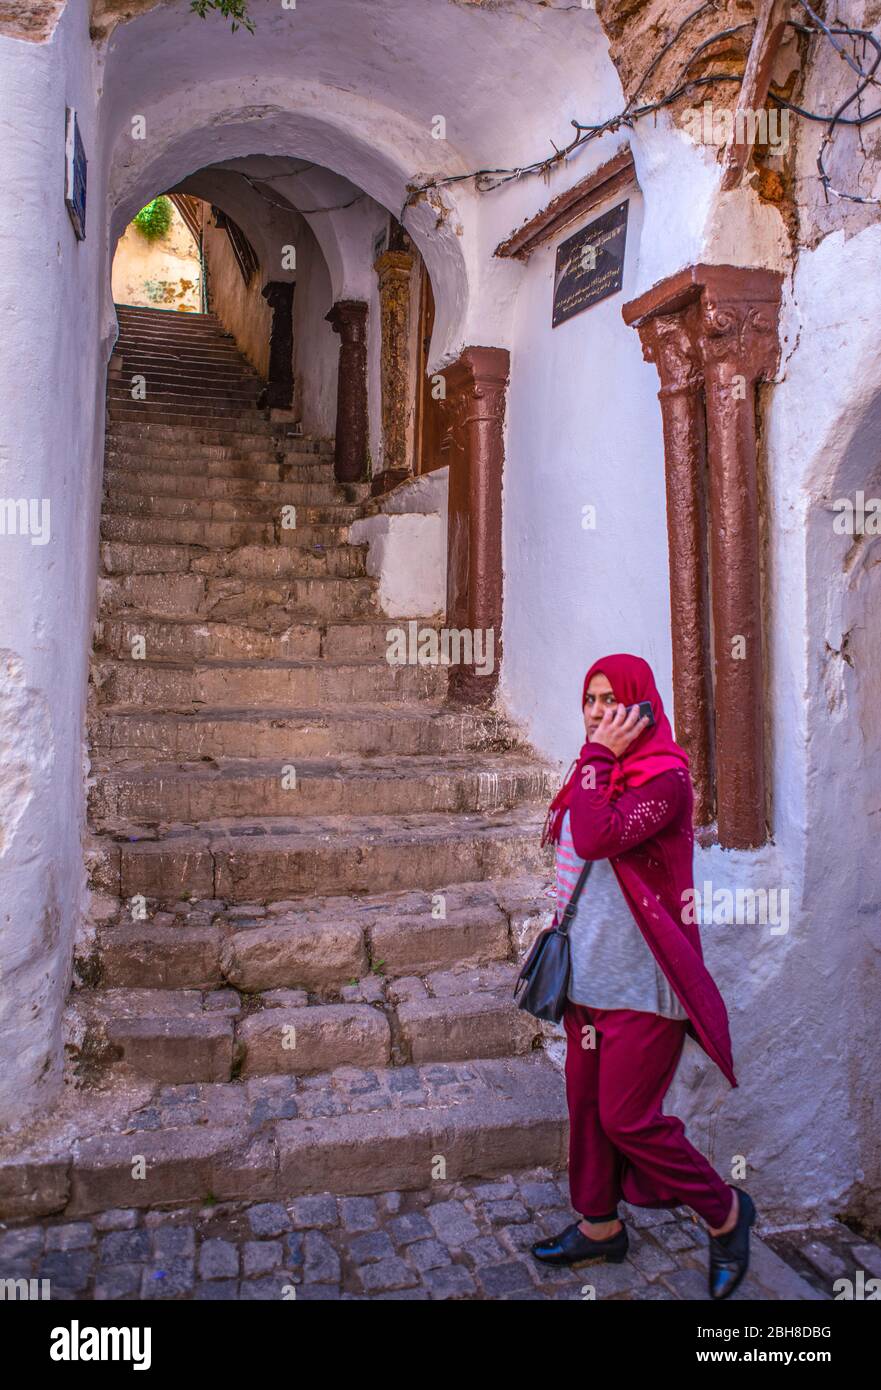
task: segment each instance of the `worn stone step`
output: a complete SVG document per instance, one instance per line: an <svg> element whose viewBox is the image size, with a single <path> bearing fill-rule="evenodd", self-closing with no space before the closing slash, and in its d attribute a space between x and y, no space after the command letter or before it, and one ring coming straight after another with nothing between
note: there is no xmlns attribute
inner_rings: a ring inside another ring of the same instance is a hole
<svg viewBox="0 0 881 1390"><path fill-rule="evenodd" d="M143 400L150 401L158 391L201 399L204 394L222 396L227 393L236 398L243 396L256 403L256 398L265 383L256 373L247 374L231 364L225 370L214 365L194 362L172 365L150 364L149 359L138 359L130 355L125 357L121 369L108 378L108 400L121 395L139 403Z"/></svg>
<svg viewBox="0 0 881 1390"><path fill-rule="evenodd" d="M140 381L133 384L125 381L110 384L107 394L108 407L120 406L124 408L130 403L172 410L183 409L200 415L238 413L244 409L256 408L258 391L256 386L217 387L207 384L186 381L176 385L155 382L144 376L143 390Z"/></svg>
<svg viewBox="0 0 881 1390"><path fill-rule="evenodd" d="M277 425L269 432L219 430L146 424L142 422L116 422L106 430L105 442L108 449L141 450L146 454L156 453L178 458L267 458L277 462L281 453L296 455L313 455L333 460L333 445L325 439L317 439L303 434L285 433Z"/></svg>
<svg viewBox="0 0 881 1390"><path fill-rule="evenodd" d="M223 351L232 353L244 369L253 370L251 364L239 354L234 338L221 329L214 333L201 326L188 330L184 329L176 333L168 332L163 326L123 324L114 351L141 351L148 350L169 354L186 352L196 354Z"/></svg>
<svg viewBox="0 0 881 1390"><path fill-rule="evenodd" d="M114 351L139 351L148 348L170 352L185 351L199 354L222 351L233 354L238 362L245 364L246 360L239 354L235 339L218 325L213 331L208 325L198 325L171 331L167 325L130 322L120 324L121 330Z"/></svg>
<svg viewBox="0 0 881 1390"><path fill-rule="evenodd" d="M207 332L213 329L221 333L225 333L217 316L211 312L186 311L166 309L157 306L135 305L115 301L114 305L121 327L129 323L154 325L161 326L162 333L171 333L178 331L200 330Z"/></svg>
<svg viewBox="0 0 881 1390"><path fill-rule="evenodd" d="M115 354L121 354L125 362L146 362L168 371L187 370L193 367L209 370L215 369L242 377L260 378L253 366L239 355L235 346L220 340L208 343L183 340L174 344L157 337L121 337L115 346Z"/></svg>
<svg viewBox="0 0 881 1390"><path fill-rule="evenodd" d="M202 326L170 332L163 326L155 326L151 324L137 324L133 323L120 324L120 334L114 346L114 352L133 352L138 353L147 351L182 352L198 355L220 352L232 353L242 365L252 369L251 364L239 351L235 339L220 328L213 330Z"/></svg>
<svg viewBox="0 0 881 1390"><path fill-rule="evenodd" d="M100 704L118 709L139 709L145 711L184 712L206 706L217 709L275 709L281 706L325 705L336 702L398 700L442 697L448 686L448 670L441 665L395 664L377 660L323 661L204 662L184 665L146 660L105 659L93 662L93 679Z"/></svg>
<svg viewBox="0 0 881 1390"><path fill-rule="evenodd" d="M521 964L517 960L492 963L478 968L456 968L429 973L422 977L405 977L386 985L386 999L391 1001L391 1021L401 1057L408 1063L457 1062L479 1057L521 1056L540 1044L544 1032L537 1018L518 1008L512 994ZM247 1024L242 1024L239 1036L248 1047Z"/></svg>
<svg viewBox="0 0 881 1390"><path fill-rule="evenodd" d="M138 472L106 467L104 475L105 493L116 501L136 495L145 495L152 498L169 497L186 501L194 500L265 501L276 507L284 503L303 505L327 505L344 502L353 503L369 497L370 484L338 484L331 477L320 481L293 479L267 481L189 474L177 474L165 471Z"/></svg>
<svg viewBox="0 0 881 1390"><path fill-rule="evenodd" d="M212 549L276 545L296 549L313 547L316 543L328 546L341 545L347 540L349 525L309 520L306 508L296 515L297 527L282 528L269 521L210 521L200 518L101 514L101 540L146 544L176 544L201 546Z"/></svg>
<svg viewBox="0 0 881 1390"><path fill-rule="evenodd" d="M197 399L189 397L180 399L134 401L129 397L118 399L108 394L107 413L109 419L141 420L145 422L167 423L193 427L203 422L215 429L221 429L226 421L238 429L246 427L251 431L257 431L262 413L254 404L214 402L200 403Z"/></svg>
<svg viewBox="0 0 881 1390"><path fill-rule="evenodd" d="M214 577L195 574L145 573L99 580L99 611L103 618L129 618L128 608L150 618L193 619L216 622L239 622L277 629L299 619L333 621L370 616L378 612L377 598L378 580L370 577L320 577L289 580L263 581L227 576ZM179 633L170 647L163 642L164 654L188 650L186 643L181 647ZM103 641L104 650L120 650L111 643L105 626ZM231 649L222 644L213 651L221 656ZM207 645L199 638L199 651L207 655Z"/></svg>
<svg viewBox="0 0 881 1390"><path fill-rule="evenodd" d="M344 1068L303 1077L266 1078L178 1087L142 1086L139 1101L122 1082L102 1097L80 1102L74 1118L56 1114L53 1136L6 1150L0 1161L0 1215L8 1219L61 1213L70 1218L112 1209L159 1207L206 1200L285 1198L331 1190L353 1194L425 1188L438 1154L443 1154L447 1179L491 1178L519 1168L543 1166L565 1170L568 1141L568 1118L563 1077L547 1057L536 1051L527 1056L376 1070Z"/></svg>
<svg viewBox="0 0 881 1390"><path fill-rule="evenodd" d="M265 383L265 379L233 349L221 343L205 345L184 342L171 346L163 346L156 340L119 342L115 349L116 360L108 372L108 385L129 385L130 377L162 378L171 382L185 382L200 378L207 380L216 379L238 385L247 384L256 391Z"/></svg>
<svg viewBox="0 0 881 1390"><path fill-rule="evenodd" d="M347 524L361 515L362 507L359 502L304 502L296 505L295 527L282 528L282 508L290 504L262 497L239 498L235 500L168 496L116 492L105 499L102 515L107 519L113 516L204 521L241 522L266 520L278 525L279 529L296 529L301 525L338 525ZM306 484L311 489L322 485Z"/></svg>
<svg viewBox="0 0 881 1390"><path fill-rule="evenodd" d="M116 342L114 353L123 359L123 371L129 363L150 363L168 371L186 372L191 369L220 370L234 374L241 379L260 379L254 367L238 353L233 341L221 339L201 341L182 337L177 341L171 342L155 335L134 336L125 335Z"/></svg>
<svg viewBox="0 0 881 1390"><path fill-rule="evenodd" d="M399 1001L422 998L421 981L437 972L468 969L518 958L552 912L553 877L550 870L542 874L444 885L434 893L419 889L353 896L336 895L230 908L215 902L179 903L166 910L149 901L142 919L140 905L123 904L97 926L87 970L88 978L103 989L216 990L231 987L248 994L300 988L324 999L364 998L364 976L376 965L371 981L388 994L389 983L404 977L406 982L394 996ZM361 981L352 995L353 980Z"/></svg>
<svg viewBox="0 0 881 1390"><path fill-rule="evenodd" d="M107 374L109 383L128 385L130 377L141 374L149 379L157 377L173 381L198 379L228 381L237 385L247 383L257 391L264 382L258 373L238 356L235 350L219 344L210 348L184 344L172 349L164 349L157 343L142 342L117 345L116 351L123 360Z"/></svg>
<svg viewBox="0 0 881 1390"><path fill-rule="evenodd" d="M181 421L168 423L151 419L146 412L134 418L114 418L107 424L106 439L112 441L161 441L183 452L194 446L208 445L247 449L265 449L286 441L285 437L277 425L266 419L262 413L251 413L242 423L224 419L215 424L198 420L194 424L185 418ZM296 436L288 441L302 449L304 437Z"/></svg>
<svg viewBox="0 0 881 1390"><path fill-rule="evenodd" d="M247 377L233 369L228 370L200 367L163 368L131 360L108 380L107 403L155 404L166 399L189 408L188 401L200 406L211 400L229 400L248 409L258 409L258 396L266 385L258 376Z"/></svg>
<svg viewBox="0 0 881 1390"><path fill-rule="evenodd" d="M111 1069L162 1083L227 1082L235 1077L321 1074L339 1066L382 1068L430 1062L455 1062L528 1053L543 1034L539 1021L515 1006L512 993L518 964L500 961L468 969L456 969L386 982L372 975L342 989L347 998L327 1000L304 989L283 989L243 996L234 990L108 989L76 992L68 1005L67 1036L81 1039L79 1054L73 1044L68 1049L68 1067L74 1077L83 1054L106 1073Z"/></svg>
<svg viewBox="0 0 881 1390"><path fill-rule="evenodd" d="M106 424L106 439L112 443L150 440L159 443L163 443L182 452L205 446L254 450L288 447L319 454L333 454L333 436L312 436L298 431L290 424L267 418L264 411L249 414L249 420L269 427L255 432L246 424L238 430L225 419L217 429L199 422L195 426L156 424L144 419L135 420L119 420Z"/></svg>
<svg viewBox="0 0 881 1390"><path fill-rule="evenodd" d="M124 312L117 310L120 329L119 343L127 338L139 342L151 334L157 335L160 341L171 344L187 339L207 343L218 341L235 346L235 340L215 315L208 313L204 314L173 312L149 309L145 306L131 306Z"/></svg>
<svg viewBox="0 0 881 1390"><path fill-rule="evenodd" d="M121 351L123 362L111 381L126 383L129 375L144 375L151 381L178 383L182 381L197 381L227 383L237 386L245 384L256 389L265 383L258 373L234 354L221 348L207 352L203 349L181 347L172 352L160 350L158 346L145 344L125 346Z"/></svg>
<svg viewBox="0 0 881 1390"><path fill-rule="evenodd" d="M101 564L105 576L128 576L139 579L161 575L196 575L209 578L240 577L255 579L283 579L293 582L315 578L359 578L365 576L367 543L351 543L326 546L317 541L312 548L271 545L262 546L250 545L227 551L206 549L199 545L134 543L106 541L101 543Z"/></svg>
<svg viewBox="0 0 881 1390"><path fill-rule="evenodd" d="M122 361L108 373L108 387L129 389L141 379L147 383L148 398L154 385L229 385L237 389L246 386L255 397L265 383L258 373L244 365L234 354L221 349L205 352L182 350L172 355L162 354L157 349L146 347L127 347L121 352Z"/></svg>
<svg viewBox="0 0 881 1390"><path fill-rule="evenodd" d="M339 707L204 710L187 714L151 714L147 711L93 713L90 720L91 745L102 757L165 758L188 761L202 758L315 757L346 753L363 756L434 754L469 750L491 752L516 747L514 732L498 713L431 703L428 699L418 704L351 702Z"/></svg>
<svg viewBox="0 0 881 1390"><path fill-rule="evenodd" d="M183 445L187 434L212 436L202 442L224 442L224 437L257 438L262 435L276 437L278 427L266 417L265 412L257 410L241 410L231 413L218 412L214 415L196 410L169 410L162 407L153 407L147 402L138 404L132 401L131 405L108 405L107 418L110 425L117 428L125 424L131 424L146 432L161 429L178 433Z"/></svg>
<svg viewBox="0 0 881 1390"><path fill-rule="evenodd" d="M236 1020L241 1012L241 998L235 990L189 991L108 989L101 991L78 991L70 996L65 1023L68 1069L75 1077L85 1056L95 1066L91 1081L113 1066L140 1077L171 1083L230 1081L233 1071Z"/></svg>
<svg viewBox="0 0 881 1390"><path fill-rule="evenodd" d="M254 370L251 364L239 354L235 339L221 332L216 333L184 331L172 334L164 331L156 331L150 326L136 328L124 325L114 348L115 353L129 354L154 353L170 356L184 354L200 358L224 353L237 363L242 370Z"/></svg>
<svg viewBox="0 0 881 1390"><path fill-rule="evenodd" d="M221 661L346 661L356 659L385 659L392 636L400 630L391 619L377 617L292 620L292 616L283 616L283 627L273 631L253 623L202 619L160 619L139 615L99 620L95 628L96 649L121 658L129 657L139 639L143 638L147 660L182 662ZM431 624L428 618L413 619L424 628Z"/></svg>
<svg viewBox="0 0 881 1390"><path fill-rule="evenodd" d="M98 839L91 853L91 882L96 889L127 900L137 895L175 901L183 896L221 898L234 904L337 891L352 892L383 891L400 887L421 887L539 870L549 862L549 852L538 845L544 808L521 807L494 813L417 813L405 816L335 816L206 823L200 827L170 826L153 838L132 839L119 827L115 840Z"/></svg>
<svg viewBox="0 0 881 1390"><path fill-rule="evenodd" d="M197 355L206 355L219 352L227 353L244 367L251 365L240 355L234 338L220 329L214 332L203 329L183 329L172 333L164 326L126 324L121 326L121 333L115 345L115 352L139 352L149 350L168 353L189 353Z"/></svg>
<svg viewBox="0 0 881 1390"><path fill-rule="evenodd" d="M89 811L92 827L103 831L122 823L142 826L240 817L392 814L403 815L413 812L488 812L532 802L546 805L557 789L558 773L534 759L504 754L458 754L405 756L396 754L383 758L348 757L316 760L216 759L210 763L152 763L123 770L106 770L100 761L91 768L95 782L89 793Z"/></svg>
<svg viewBox="0 0 881 1390"><path fill-rule="evenodd" d="M148 334L157 334L163 342L172 344L186 338L201 342L219 341L234 344L234 339L215 315L153 310L143 306L129 306L132 312L117 309L120 332L119 342L127 338L142 342ZM152 313L154 318L144 317Z"/></svg>
<svg viewBox="0 0 881 1390"><path fill-rule="evenodd" d="M156 474L188 479L194 484L199 480L225 479L243 481L332 483L335 479L332 459L317 456L313 453L287 453L283 459L270 449L249 454L233 450L215 449L218 457L209 456L205 445L202 452L188 451L184 454L165 445L154 444L146 446L136 445L130 450L108 448L105 453L106 469L142 477L146 487L148 478Z"/></svg>
<svg viewBox="0 0 881 1390"><path fill-rule="evenodd" d="M148 409L157 414L176 414L186 412L190 418L190 423L197 423L202 420L213 423L228 420L241 420L246 413L257 408L257 391L237 392L221 392L190 385L179 390L162 386L149 387L146 400L138 400L131 396L129 386L125 385L121 389L115 386L108 389L107 406L108 411L127 410L132 406L140 410Z"/></svg>

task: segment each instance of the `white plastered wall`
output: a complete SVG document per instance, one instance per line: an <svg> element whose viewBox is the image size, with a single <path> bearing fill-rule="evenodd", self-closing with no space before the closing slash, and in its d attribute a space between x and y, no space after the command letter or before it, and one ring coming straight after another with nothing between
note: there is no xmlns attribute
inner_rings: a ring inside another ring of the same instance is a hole
<svg viewBox="0 0 881 1390"><path fill-rule="evenodd" d="M4 328L0 495L49 502L50 540L37 546L25 535L1 535L2 599L0 606L0 931L0 1123L14 1125L50 1103L61 1082L61 1015L70 979L74 935L83 904L84 720L88 657L95 600L100 472L95 465L103 434L104 372L108 347L96 290L103 239L103 186L95 95L97 81L85 0L70 0L50 42L39 45L0 37L0 83L11 119L0 144L0 169L7 194L0 208L0 300ZM63 199L65 105L76 107L89 166L85 241L77 242Z"/></svg>
<svg viewBox="0 0 881 1390"><path fill-rule="evenodd" d="M833 503L840 497L881 496L878 443L881 426L881 359L878 355L880 226L850 236L831 234L814 250L803 249L787 292L781 326L785 357L770 402L767 437L774 600L771 616L771 689L775 715L772 756L776 835L785 854L785 876L794 905L790 933L760 959L767 980L775 969L787 987L763 991L754 1010L756 1049L766 1056L773 1089L774 1142L766 1139L768 1196L781 1205L832 1206L878 1221L881 1186L881 1089L875 1055L881 939L881 871L877 847L881 781L877 753L881 723L881 655L877 646L879 541L835 533Z"/></svg>
<svg viewBox="0 0 881 1390"><path fill-rule="evenodd" d="M355 521L349 530L352 543L368 542L367 573L379 579L378 601L381 611L390 617L420 616L445 619L447 579L447 520L449 466L419 476L395 489L381 502L378 514Z"/></svg>

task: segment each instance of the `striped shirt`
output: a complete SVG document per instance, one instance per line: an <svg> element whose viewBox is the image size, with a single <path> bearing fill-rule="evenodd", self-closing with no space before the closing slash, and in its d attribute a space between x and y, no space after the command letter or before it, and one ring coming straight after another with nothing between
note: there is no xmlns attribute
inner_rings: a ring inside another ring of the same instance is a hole
<svg viewBox="0 0 881 1390"><path fill-rule="evenodd" d="M687 1014L656 961L624 897L609 859L596 860L581 893L569 930L571 966L567 995L571 1001L596 1008L645 1011L676 1019L687 1019ZM556 891L558 918L571 898L585 861L574 850L568 809L563 820L556 855Z"/></svg>

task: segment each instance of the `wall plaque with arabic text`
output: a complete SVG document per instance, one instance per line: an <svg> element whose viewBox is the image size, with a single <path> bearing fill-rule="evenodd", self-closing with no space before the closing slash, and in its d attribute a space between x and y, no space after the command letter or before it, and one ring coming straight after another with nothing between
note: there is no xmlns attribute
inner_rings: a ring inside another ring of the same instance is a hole
<svg viewBox="0 0 881 1390"><path fill-rule="evenodd" d="M557 248L554 284L552 326L557 326L602 299L620 290L622 285L629 200L625 200L561 243Z"/></svg>

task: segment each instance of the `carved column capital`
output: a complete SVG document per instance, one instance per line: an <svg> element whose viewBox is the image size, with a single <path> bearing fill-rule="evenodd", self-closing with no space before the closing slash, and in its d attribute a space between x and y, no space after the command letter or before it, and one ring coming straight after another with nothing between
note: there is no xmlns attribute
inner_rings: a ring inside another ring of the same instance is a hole
<svg viewBox="0 0 881 1390"><path fill-rule="evenodd" d="M294 281L270 281L265 284L260 292L262 296L273 310L286 308L292 304L295 286Z"/></svg>
<svg viewBox="0 0 881 1390"><path fill-rule="evenodd" d="M325 317L335 333L340 334L342 345L366 345L366 326L368 307L365 302L343 300L335 303Z"/></svg>
<svg viewBox="0 0 881 1390"><path fill-rule="evenodd" d="M657 361L660 373L665 367L665 356L648 355L659 351L659 335L667 334L671 371L676 352L687 358L697 352L703 364L725 359L731 366L735 363L750 382L769 378L775 373L779 350L777 327L783 274L763 268L697 264L669 277L623 307L624 321L639 330L647 360Z"/></svg>
<svg viewBox="0 0 881 1390"><path fill-rule="evenodd" d="M447 418L440 449L451 446L460 451L464 448L465 431L470 424L481 421L501 426L504 416L509 370L509 359L506 350L494 348L467 348L458 360L443 372L447 388Z"/></svg>
<svg viewBox="0 0 881 1390"><path fill-rule="evenodd" d="M775 373L779 357L778 322L782 277L774 272L752 269L725 267L706 267L701 291L700 343L706 366L723 363L732 373L742 375L750 383L771 379Z"/></svg>
<svg viewBox="0 0 881 1390"><path fill-rule="evenodd" d="M713 299L708 296L703 302L701 343L706 368L723 364L732 374L741 375L752 384L773 377L779 356L775 314L773 318L765 305L754 305Z"/></svg>
<svg viewBox="0 0 881 1390"><path fill-rule="evenodd" d="M659 395L664 396L700 390L703 383L703 362L699 339L699 330L695 305L691 304L674 313L652 316L641 322L638 327L644 358L656 366L661 384Z"/></svg>
<svg viewBox="0 0 881 1390"><path fill-rule="evenodd" d="M386 250L379 255L374 263L374 269L379 277L380 289L386 281L401 278L408 277L414 266L415 258L411 252L403 251Z"/></svg>

